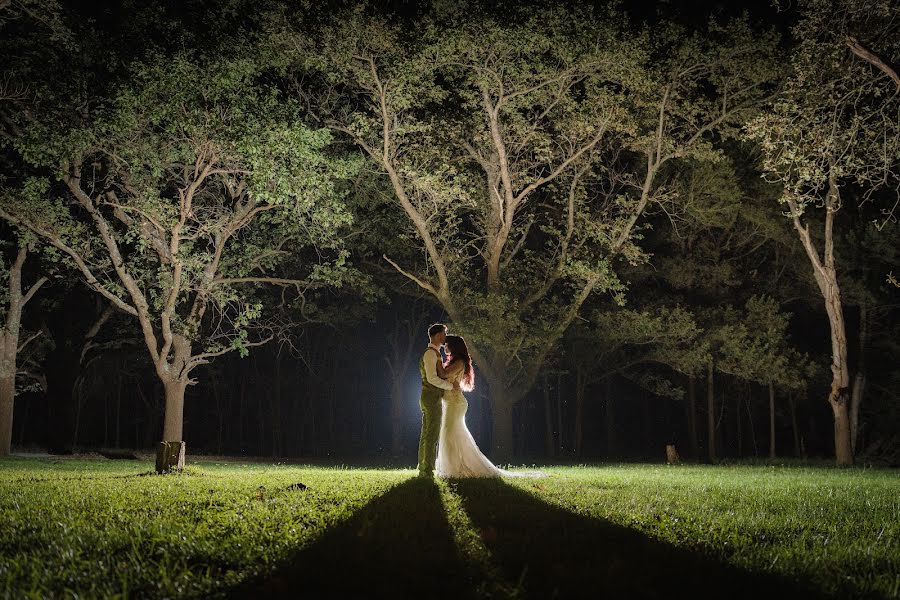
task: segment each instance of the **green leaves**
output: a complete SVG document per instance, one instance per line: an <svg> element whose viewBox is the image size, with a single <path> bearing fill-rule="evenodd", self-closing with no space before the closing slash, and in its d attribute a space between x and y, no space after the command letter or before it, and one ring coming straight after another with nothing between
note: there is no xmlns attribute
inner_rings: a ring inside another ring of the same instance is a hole
<svg viewBox="0 0 900 600"><path fill-rule="evenodd" d="M761 144L767 177L784 185L783 200L795 202L801 212L808 206L822 206L830 175L840 184L859 187L862 199L869 199L876 190L893 190L882 196L886 204L884 221L891 220L893 201L900 164L900 102L894 82L850 50L849 41L851 36L870 41L882 60L895 64L900 55L900 31L897 24L897 7L890 2L808 0L800 4L801 20L794 30L798 45L790 64L790 74L784 86L765 114L753 120L747 127L746 135Z"/></svg>

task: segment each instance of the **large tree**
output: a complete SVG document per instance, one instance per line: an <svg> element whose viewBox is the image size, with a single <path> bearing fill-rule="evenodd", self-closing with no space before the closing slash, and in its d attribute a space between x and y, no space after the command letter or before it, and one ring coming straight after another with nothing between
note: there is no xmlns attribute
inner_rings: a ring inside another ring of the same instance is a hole
<svg viewBox="0 0 900 600"><path fill-rule="evenodd" d="M851 414L856 412L851 406L847 332L835 245L839 211L845 203L879 202L884 208L879 222L892 221L899 197L897 193L900 168L900 78L892 66L900 63L900 9L895 2L852 0L805 0L799 4L802 18L794 30L797 46L792 54L790 78L768 112L753 122L747 132L760 143L764 154L763 164L770 179L783 185L782 201L804 248L825 306L831 337L832 381L827 400L834 416L834 445L837 465L852 465Z"/></svg>
<svg viewBox="0 0 900 600"><path fill-rule="evenodd" d="M669 25L633 30L620 15L548 9L532 14L507 13L502 20L474 10L463 22L445 13L402 27L356 12L341 17L340 24L323 30L325 90L317 99L324 121L353 140L390 184L393 204L401 217L390 234L405 236L411 247L401 254L383 257L408 281L425 291L469 337L478 368L489 384L493 408L493 447L495 459L509 458L513 448L513 409L534 383L545 360L590 295L623 289L613 267L618 257L634 261L645 259L638 246L641 216L648 206L671 199L668 181L672 164L684 159L717 155L712 142L733 134L765 96L772 74L773 39L740 21L694 33ZM291 39L281 29L276 39Z"/></svg>
<svg viewBox="0 0 900 600"><path fill-rule="evenodd" d="M0 282L3 286L0 290L0 317L2 324L0 331L0 456L8 454L11 447L14 403L16 392L16 376L18 372L18 357L22 350L40 335L40 331L30 332L22 339L22 317L25 306L48 280L47 276L40 276L30 283L23 286L23 271L29 252L29 235L15 247L14 258L7 264L6 259L0 274Z"/></svg>
<svg viewBox="0 0 900 600"><path fill-rule="evenodd" d="M340 282L347 266L340 233L352 219L340 195L340 181L352 173L353 163L327 154L330 132L304 127L298 105L261 81L262 55L238 45L209 59L186 53L137 63L119 93L107 102L96 98L90 119L67 122L65 113L58 112L17 124L23 132L13 145L27 163L52 175L31 178L0 199L0 217L44 241L79 272L85 283L122 311L134 317L166 397L163 441L180 442L183 438L183 405L186 386L196 383L191 372L214 357L233 350L243 352L270 339L277 326L266 320L258 286L275 285L295 292L283 297L302 318L308 291ZM292 272L288 277L277 270L289 258Z"/></svg>

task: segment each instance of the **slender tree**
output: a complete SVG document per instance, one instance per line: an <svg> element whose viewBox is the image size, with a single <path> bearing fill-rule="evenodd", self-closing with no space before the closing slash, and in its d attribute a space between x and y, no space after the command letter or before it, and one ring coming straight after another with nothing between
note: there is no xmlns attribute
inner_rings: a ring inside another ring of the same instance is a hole
<svg viewBox="0 0 900 600"><path fill-rule="evenodd" d="M18 357L25 347L41 335L41 331L30 332L22 339L22 316L24 308L49 279L45 276L40 276L29 285L23 286L23 268L29 253L29 236L25 236L15 251L15 258L0 271L0 279L4 284L0 294L0 316L3 320L3 325L0 331L0 456L9 454L11 447L13 424L13 411L16 392L16 376L19 370Z"/></svg>
<svg viewBox="0 0 900 600"><path fill-rule="evenodd" d="M824 302L831 334L832 382L827 399L834 418L834 444L837 465L853 464L850 375L847 332L839 273L840 263L835 251L839 210L848 202L879 202L885 207L880 222L892 221L896 207L900 158L900 78L892 66L900 62L900 7L891 1L832 0L805 0L799 4L802 19L793 31L798 42L791 61L792 73L769 111L748 126L748 135L761 143L767 177L783 185L782 201L805 251Z"/></svg>

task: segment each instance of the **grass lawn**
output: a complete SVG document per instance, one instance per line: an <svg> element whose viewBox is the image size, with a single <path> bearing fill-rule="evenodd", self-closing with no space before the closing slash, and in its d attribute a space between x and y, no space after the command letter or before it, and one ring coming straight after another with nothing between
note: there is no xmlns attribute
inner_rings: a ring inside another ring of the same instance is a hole
<svg viewBox="0 0 900 600"><path fill-rule="evenodd" d="M411 470L350 469L258 464L195 462L180 475L153 476L151 463L130 461L18 458L0 459L0 595L7 597L253 597L430 597L751 598L761 600L778 591L795 597L900 597L900 482L897 471L766 466L692 466L620 465L546 468L549 477L535 480L431 482L414 478Z"/></svg>

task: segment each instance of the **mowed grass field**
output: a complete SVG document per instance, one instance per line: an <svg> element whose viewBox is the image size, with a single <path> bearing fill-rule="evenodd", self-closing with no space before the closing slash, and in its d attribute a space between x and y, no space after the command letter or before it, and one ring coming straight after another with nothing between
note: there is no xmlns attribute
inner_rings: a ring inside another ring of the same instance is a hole
<svg viewBox="0 0 900 600"><path fill-rule="evenodd" d="M156 476L147 461L10 458L0 460L0 593L5 597L117 597L164 598L190 597L591 598L762 598L777 593L794 597L900 598L900 478L897 471L776 466L609 465L590 467L548 467L542 479L431 481L416 479L412 470L356 469L194 461L182 474Z"/></svg>

